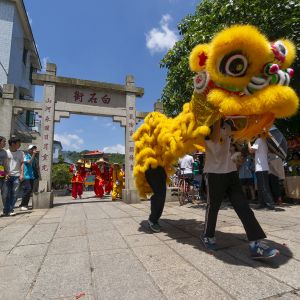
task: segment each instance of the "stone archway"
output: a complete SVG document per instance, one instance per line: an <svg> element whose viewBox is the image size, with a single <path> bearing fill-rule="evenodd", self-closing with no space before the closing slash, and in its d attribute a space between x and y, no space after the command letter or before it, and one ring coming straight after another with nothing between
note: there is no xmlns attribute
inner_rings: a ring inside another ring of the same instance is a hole
<svg viewBox="0 0 300 300"><path fill-rule="evenodd" d="M130 203L139 202L139 198L136 191L132 175L134 159L134 143L132 138L137 122L146 116L148 112L136 112L136 97L142 97L144 93L144 89L139 87L135 87L133 76L127 74L125 84L123 85L84 80L73 78L62 77L56 76L56 65L47 63L45 74L33 74L32 82L36 85L44 86L43 103L14 99L14 85L8 85L4 86L3 103L0 107L0 114L6 118L5 127L5 131L8 138L11 131L12 117L14 110L31 109L38 112L41 116L41 133L39 145L41 150L40 155L40 164L41 178L39 186L39 192L34 195L33 204L34 208L45 208L52 207L53 203L53 193L51 189L52 155L53 148L54 128L55 122L59 122L61 118L67 118L72 114L81 114L97 116L111 116L114 122L119 122L121 126L125 128L125 188L123 191L123 198L125 202ZM156 103L155 110L161 111L160 103Z"/></svg>

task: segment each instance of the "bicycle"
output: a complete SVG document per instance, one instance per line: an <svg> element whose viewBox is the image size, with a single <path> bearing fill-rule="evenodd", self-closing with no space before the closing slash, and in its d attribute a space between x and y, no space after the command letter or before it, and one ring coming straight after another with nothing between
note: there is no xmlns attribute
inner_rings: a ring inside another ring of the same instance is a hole
<svg viewBox="0 0 300 300"><path fill-rule="evenodd" d="M184 205L187 202L192 202L193 200L194 195L193 182L193 177L192 179L189 175L187 178L185 173L184 175L184 168L180 168L179 183L178 182L179 190L178 196L179 198L179 202L180 206Z"/></svg>

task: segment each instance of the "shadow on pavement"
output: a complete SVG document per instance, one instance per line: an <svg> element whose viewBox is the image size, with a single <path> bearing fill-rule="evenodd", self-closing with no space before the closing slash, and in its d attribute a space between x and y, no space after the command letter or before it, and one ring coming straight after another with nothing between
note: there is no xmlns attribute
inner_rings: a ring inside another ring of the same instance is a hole
<svg viewBox="0 0 300 300"><path fill-rule="evenodd" d="M71 200L66 202L62 202L54 203L53 206L55 207L64 205L77 204L94 203L105 203L109 202L113 203L114 202L110 199L106 199L92 200L85 200L80 199L76 200ZM92 197L90 198L94 198L96 197ZM117 200L116 202L118 202Z"/></svg>
<svg viewBox="0 0 300 300"><path fill-rule="evenodd" d="M248 247L248 242L245 234L221 232L222 227L218 230L216 230L216 238L218 247L216 251L208 251L203 245L200 239L204 229L204 222L193 219L182 219L176 220L164 218L159 222L162 228L160 233L156 234L157 236L162 235L166 236L180 244L189 245L201 251L206 252L212 255L217 259L222 261L227 264L240 265L252 267L257 267L261 266L273 269L276 269L285 264L293 257L292 251L285 245L267 239L263 240L269 245L279 250L281 255L271 259L265 260L254 260L250 258ZM147 233L152 233L149 228L148 222L145 220L140 223L139 231Z"/></svg>

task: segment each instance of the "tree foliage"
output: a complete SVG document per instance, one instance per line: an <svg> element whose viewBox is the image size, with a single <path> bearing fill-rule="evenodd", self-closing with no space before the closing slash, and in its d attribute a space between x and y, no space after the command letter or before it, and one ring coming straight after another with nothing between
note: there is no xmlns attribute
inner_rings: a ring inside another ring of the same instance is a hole
<svg viewBox="0 0 300 300"><path fill-rule="evenodd" d="M52 185L54 189L59 189L64 188L65 185L71 183L72 174L69 171L69 165L68 165L64 163L57 163L59 164L54 164L52 170Z"/></svg>
<svg viewBox="0 0 300 300"><path fill-rule="evenodd" d="M174 47L170 49L161 62L161 67L168 68L166 84L160 100L163 102L165 113L170 116L176 116L182 109L182 105L190 100L193 90L192 79L193 73L189 70L188 61L188 56L193 47L201 43L208 43L216 33L224 28L234 24L250 24L258 27L271 40L276 40L283 37L293 40L297 47L298 52L300 49L300 0L275 0L271 1L251 0L202 0L200 4L198 5L194 14L186 16L178 25L178 29L182 39L176 43ZM277 125L287 136L300 135L300 114L298 113L295 117L278 121ZM299 95L300 89L300 58L299 56L293 66L296 75L292 80L291 85L296 89Z"/></svg>

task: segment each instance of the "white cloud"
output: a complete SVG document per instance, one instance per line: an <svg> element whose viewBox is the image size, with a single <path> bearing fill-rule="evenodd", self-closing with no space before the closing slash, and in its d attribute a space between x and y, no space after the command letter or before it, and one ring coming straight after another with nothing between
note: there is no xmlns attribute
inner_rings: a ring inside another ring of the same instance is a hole
<svg viewBox="0 0 300 300"><path fill-rule="evenodd" d="M116 144L118 145L104 147L103 150L106 153L116 153L125 154L125 146L120 144Z"/></svg>
<svg viewBox="0 0 300 300"><path fill-rule="evenodd" d="M84 142L84 140L77 135L75 134L63 133L65 134L54 134L54 139L61 142L64 149L65 150L79 150Z"/></svg>
<svg viewBox="0 0 300 300"><path fill-rule="evenodd" d="M169 23L172 17L168 14L162 16L162 18L160 22L160 28L153 28L147 33L146 34L146 45L148 49L149 49L151 53L160 52L162 52L169 49L174 46L174 44L178 41L178 37L175 31L172 31L169 27Z"/></svg>

